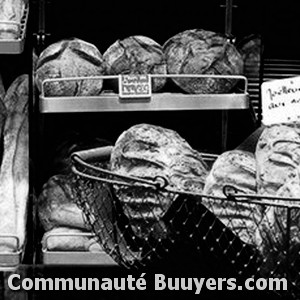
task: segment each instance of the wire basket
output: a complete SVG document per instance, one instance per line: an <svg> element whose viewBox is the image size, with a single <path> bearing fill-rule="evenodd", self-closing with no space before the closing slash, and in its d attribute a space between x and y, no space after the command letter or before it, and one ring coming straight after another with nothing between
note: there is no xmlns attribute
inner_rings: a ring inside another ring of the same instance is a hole
<svg viewBox="0 0 300 300"><path fill-rule="evenodd" d="M73 172L77 175L75 179L78 187L77 203L81 208L89 225L97 237L102 247L119 265L132 269L138 269L149 266L159 259L167 257L168 253L177 245L185 240L191 241L197 250L214 256L217 261L224 262L231 266L237 276L241 278L254 277L275 278L286 278L289 286L288 293L296 298L300 295L300 199L243 194L234 186L223 186L224 197L218 197L173 189L165 178L159 176L152 179L144 179L119 175L109 171L109 160L112 146L72 153ZM158 199L173 197L172 206L160 214L156 205L143 200L149 195L162 195ZM119 200L119 193L127 190L133 191L143 199L138 203L125 203ZM217 156L213 155L203 155L204 160L212 165Z"/></svg>

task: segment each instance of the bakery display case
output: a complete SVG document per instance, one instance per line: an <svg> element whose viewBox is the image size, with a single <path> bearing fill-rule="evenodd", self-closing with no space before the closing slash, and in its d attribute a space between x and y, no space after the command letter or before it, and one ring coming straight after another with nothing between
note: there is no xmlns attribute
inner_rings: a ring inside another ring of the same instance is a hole
<svg viewBox="0 0 300 300"><path fill-rule="evenodd" d="M259 1L217 0L199 4L194 1L171 4L150 2L143 7L120 3L107 2L88 4L80 1L33 0L26 4L20 27L22 39L18 40L0 40L0 61L4 67L2 75L6 89L24 70L29 74L30 150L30 190L27 210L26 241L23 248L13 253L0 253L0 266L5 271L18 272L30 277L61 277L120 276L143 271L169 274L173 277L265 277L288 278L288 293L258 292L257 297L297 299L299 292L298 210L297 181L288 182L290 177L298 178L298 126L265 127L262 123L261 83L300 75L298 46L293 37L297 21L285 16L294 14L288 4L270 6ZM44 295L39 291L25 293L24 299L41 299ZM9 239L20 245L19 237L3 234L0 229L0 240ZM281 37L280 43L292 44L285 49L279 48L277 34ZM0 281L0 299L2 295L1 284L10 272L5 272ZM278 188L272 184L272 177L278 177ZM285 20L285 26L278 26L280 17ZM121 296L113 294L105 297L114 299ZM282 153L281 144L289 154ZM229 297L235 299L236 292Z"/></svg>

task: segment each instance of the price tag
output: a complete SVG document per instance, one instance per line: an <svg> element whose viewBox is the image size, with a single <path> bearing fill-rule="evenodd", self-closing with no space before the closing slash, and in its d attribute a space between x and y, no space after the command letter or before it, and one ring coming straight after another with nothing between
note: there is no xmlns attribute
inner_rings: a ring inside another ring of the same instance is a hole
<svg viewBox="0 0 300 300"><path fill-rule="evenodd" d="M126 99L135 98L150 98L151 96L151 79L149 75L120 75L119 82L119 94L120 98L128 98Z"/></svg>
<svg viewBox="0 0 300 300"><path fill-rule="evenodd" d="M262 120L263 124L268 125L279 123L284 123L293 122L300 119L300 77L292 77L286 79L269 81L262 84L262 90L261 88L262 96Z"/></svg>

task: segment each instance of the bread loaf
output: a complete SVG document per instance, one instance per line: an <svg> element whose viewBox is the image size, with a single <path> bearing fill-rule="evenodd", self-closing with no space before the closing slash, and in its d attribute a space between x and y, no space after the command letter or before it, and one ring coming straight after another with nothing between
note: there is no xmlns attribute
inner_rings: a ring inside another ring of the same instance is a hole
<svg viewBox="0 0 300 300"><path fill-rule="evenodd" d="M213 32L200 29L192 29L177 34L166 41L163 47L167 62L167 69L169 74L183 74L226 75L237 75L242 74L243 68L243 61L241 56L236 49L234 45L227 41L226 37ZM206 94L209 93L225 93L231 90L237 82L237 80L227 79L205 78L175 78L172 79L181 89L188 93Z"/></svg>
<svg viewBox="0 0 300 300"><path fill-rule="evenodd" d="M27 210L27 204L29 189L29 176L28 172L29 158L29 152L28 109L28 75L23 75L12 84L12 88L16 87L15 82L20 82L17 86L22 88L18 90L19 94L12 93L13 96L17 97L17 101L11 100L15 105L11 105L9 100L5 99L9 113L6 120L4 130L4 153L0 171L0 234L6 234L18 237L19 241L19 248L23 247L25 241ZM5 251L13 251L18 250L16 240L12 238L0 238L0 250ZM10 107L14 107L14 111L10 111Z"/></svg>
<svg viewBox="0 0 300 300"><path fill-rule="evenodd" d="M82 251L99 252L103 251L100 245L97 241L95 237L92 237L88 235L84 235L86 232L78 229L65 227L59 227L51 230L45 233L42 240L43 249L47 249L49 251Z"/></svg>
<svg viewBox="0 0 300 300"><path fill-rule="evenodd" d="M277 124L265 128L258 142L256 152L258 170L257 175L258 193L264 195L296 198L300 198L300 123L293 124ZM257 236L261 238L260 250L264 255L268 254L267 267L274 267L283 258L279 257L288 250L290 254L290 261L293 261L295 265L299 263L298 255L300 246L300 214L299 209L291 209L290 228L289 249L286 249L287 219L287 210L282 207L267 206L264 214L264 218L257 232ZM275 200L275 202L282 202L282 204L289 203L287 200ZM276 248L276 252L271 250ZM296 204L292 200L291 203Z"/></svg>
<svg viewBox="0 0 300 300"><path fill-rule="evenodd" d="M20 23L24 13L25 7L25 0L0 0L0 39L7 40L9 40L18 39L20 34Z"/></svg>
<svg viewBox="0 0 300 300"><path fill-rule="evenodd" d="M166 63L162 48L156 41L144 36L131 36L122 40L118 40L107 49L103 56L107 66L107 71L109 75L128 74L166 74ZM159 91L165 84L167 78L154 78L152 81L152 91Z"/></svg>
<svg viewBox="0 0 300 300"><path fill-rule="evenodd" d="M165 177L168 181L170 187L185 191L202 191L207 173L207 167L199 153L191 148L189 144L174 131L157 126L146 124L140 124L132 127L122 133L116 142L111 154L111 170L117 174L132 176L150 180L160 176ZM130 187L115 187L116 194L122 204L123 209L125 214L128 218L134 233L137 237L142 238L165 239L171 232L163 219L176 198L175 194L149 188L139 188Z"/></svg>
<svg viewBox="0 0 300 300"><path fill-rule="evenodd" d="M42 88L42 84L45 79L57 78L80 77L100 76L104 74L105 69L102 56L98 49L93 45L77 38L59 41L47 47L40 55L37 62L35 81L40 93ZM44 92L46 96L92 96L99 95L102 89L103 79L90 80L86 79L84 80L77 80L46 83L44 87Z"/></svg>
<svg viewBox="0 0 300 300"><path fill-rule="evenodd" d="M223 188L226 186L232 186L236 188L239 194L256 194L256 163L254 155L252 153L240 150L231 150L220 155L215 162L206 180L203 193L208 195L224 198ZM247 203L247 198L242 202L226 201L214 200L216 199L203 198L203 204L219 218L224 225L232 230L232 232L244 242L251 245L256 245L255 237L255 233L262 216L258 206Z"/></svg>
<svg viewBox="0 0 300 300"><path fill-rule="evenodd" d="M244 75L247 77L255 77L259 78L260 67L261 63L262 42L260 36L252 34L252 35L247 36L241 40L237 46L238 49L242 56L242 57L244 64Z"/></svg>
<svg viewBox="0 0 300 300"><path fill-rule="evenodd" d="M48 231L56 227L68 227L82 229L88 229L88 226L85 222L83 214L81 210L75 201L77 198L76 189L77 187L75 182L73 176L61 175L57 175L50 178L47 183L43 187L38 199L38 213L40 221L46 231Z"/></svg>

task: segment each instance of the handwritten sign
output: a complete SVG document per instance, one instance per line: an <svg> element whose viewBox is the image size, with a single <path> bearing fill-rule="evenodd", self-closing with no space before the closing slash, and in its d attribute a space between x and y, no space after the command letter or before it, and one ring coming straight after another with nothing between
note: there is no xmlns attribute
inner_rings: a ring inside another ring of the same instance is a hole
<svg viewBox="0 0 300 300"><path fill-rule="evenodd" d="M262 98L262 120L263 124L268 125L279 123L284 123L293 122L300 119L300 77L292 77L286 79L269 81L263 83L261 88Z"/></svg>
<svg viewBox="0 0 300 300"><path fill-rule="evenodd" d="M151 97L151 79L149 75L120 75L119 82L119 94L120 98L147 98Z"/></svg>

